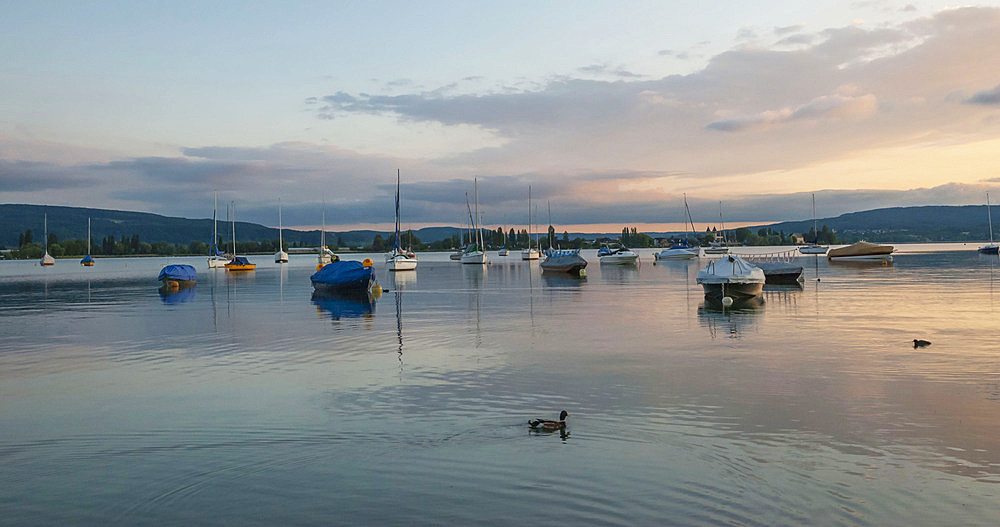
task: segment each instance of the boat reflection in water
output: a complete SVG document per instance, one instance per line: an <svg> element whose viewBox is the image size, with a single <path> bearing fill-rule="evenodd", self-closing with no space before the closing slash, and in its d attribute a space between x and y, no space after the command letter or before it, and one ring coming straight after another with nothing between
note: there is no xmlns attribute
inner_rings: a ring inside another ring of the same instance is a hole
<svg viewBox="0 0 1000 527"><path fill-rule="evenodd" d="M720 336L736 339L741 338L743 332L749 329L755 329L759 318L764 310L765 303L762 297L757 296L735 304L731 307L724 307L719 303L706 300L704 304L698 307L698 323L709 330L710 336L714 339Z"/></svg>
<svg viewBox="0 0 1000 527"><path fill-rule="evenodd" d="M175 288L165 285L158 289L159 294L163 303L168 305L184 303L194 300L196 287L194 286Z"/></svg>
<svg viewBox="0 0 1000 527"><path fill-rule="evenodd" d="M574 274L562 273L542 273L541 276L545 285L549 287L579 288L587 282L587 277Z"/></svg>
<svg viewBox="0 0 1000 527"><path fill-rule="evenodd" d="M314 290L311 299L319 314L328 313L333 320L340 320L344 318L373 318L375 310L376 296L365 292L338 292L326 290Z"/></svg>

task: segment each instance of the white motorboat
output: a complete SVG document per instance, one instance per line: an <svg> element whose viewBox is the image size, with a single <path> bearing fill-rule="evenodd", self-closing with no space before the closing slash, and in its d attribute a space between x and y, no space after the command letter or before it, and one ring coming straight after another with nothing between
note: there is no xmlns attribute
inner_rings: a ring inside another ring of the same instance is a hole
<svg viewBox="0 0 1000 527"><path fill-rule="evenodd" d="M280 198L279 201L279 211L279 243L278 252L275 253L275 263L288 263L288 255L283 249L282 223L281 218L281 213Z"/></svg>
<svg viewBox="0 0 1000 527"><path fill-rule="evenodd" d="M654 255L657 260L678 260L695 259L699 258L699 248L690 246L685 244L675 244L659 252Z"/></svg>
<svg viewBox="0 0 1000 527"><path fill-rule="evenodd" d="M988 219L990 242L989 244L982 246L977 249L978 252L984 254L1000 254L1000 246L993 242L992 224L990 208L989 194L986 192L987 205Z"/></svg>
<svg viewBox="0 0 1000 527"><path fill-rule="evenodd" d="M891 254L894 250L894 246L876 244L864 241L860 241L854 244L831 250L827 254L829 260L838 261L875 261L879 260L890 262L894 259Z"/></svg>
<svg viewBox="0 0 1000 527"><path fill-rule="evenodd" d="M463 264L487 264L488 258L484 249L482 231L479 224L478 209L478 181L476 177L474 180L474 195L475 211L472 222L476 238L475 242L468 245L460 258Z"/></svg>
<svg viewBox="0 0 1000 527"><path fill-rule="evenodd" d="M730 298L735 302L744 301L761 295L766 278L763 270L737 256L729 255L711 262L698 273L696 280L703 287L706 299L718 302L725 302L723 298Z"/></svg>
<svg viewBox="0 0 1000 527"><path fill-rule="evenodd" d="M655 259L660 260L677 260L694 259L700 257L700 248L690 246L686 241L682 241L667 248L659 252L654 254ZM685 219L690 228L690 237L696 239L695 229L688 205L686 199L686 194L684 194L684 205L686 217Z"/></svg>
<svg viewBox="0 0 1000 527"><path fill-rule="evenodd" d="M812 194L812 203L814 222L814 227L813 231L814 235L814 243L811 244L805 247L800 247L799 252L803 254L825 254L829 248L825 246L818 245L819 232L817 228L817 224L815 206L815 194Z"/></svg>
<svg viewBox="0 0 1000 527"><path fill-rule="evenodd" d="M611 245L613 244L604 244L598 251L597 255L600 264L614 264L623 265L634 264L640 256L635 252L621 244Z"/></svg>
<svg viewBox="0 0 1000 527"><path fill-rule="evenodd" d="M415 254L405 251L401 247L400 218L400 173L397 169L397 186L395 200L395 234L393 247L391 251L385 255L386 268L392 271L414 270L416 268L418 261Z"/></svg>

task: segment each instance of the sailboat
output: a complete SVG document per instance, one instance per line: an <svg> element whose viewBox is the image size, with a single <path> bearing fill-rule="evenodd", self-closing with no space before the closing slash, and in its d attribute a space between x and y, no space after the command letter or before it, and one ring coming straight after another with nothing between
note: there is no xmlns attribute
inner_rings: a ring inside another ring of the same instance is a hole
<svg viewBox="0 0 1000 527"><path fill-rule="evenodd" d="M549 203L549 223L550 229L548 234L549 242L549 248L543 252L547 256L540 264L542 271L564 272L581 276L585 275L585 269L588 263L584 258L580 256L580 249L559 250L552 248L551 215L551 208Z"/></svg>
<svg viewBox="0 0 1000 527"><path fill-rule="evenodd" d="M522 250L521 253L522 260L538 260L540 255L537 247L532 249L531 242L532 223L531 208L531 186L529 185L528 201L529 205L528 226L528 247Z"/></svg>
<svg viewBox="0 0 1000 527"><path fill-rule="evenodd" d="M279 199L278 205L279 219L279 243L278 252L275 253L275 263L288 263L288 255L283 249L282 223L281 218L281 214L280 197Z"/></svg>
<svg viewBox="0 0 1000 527"><path fill-rule="evenodd" d="M79 262L83 266L93 266L95 262L90 253L91 251L91 218L88 218L88 233L87 252L86 256Z"/></svg>
<svg viewBox="0 0 1000 527"><path fill-rule="evenodd" d="M213 213L213 236L211 246L210 254L208 258L208 268L225 268L226 264L230 262L232 258L219 250L218 245L219 235L218 237L217 220L217 192L215 191Z"/></svg>
<svg viewBox="0 0 1000 527"><path fill-rule="evenodd" d="M43 266L53 266L55 262L54 258L48 253L47 248L47 242L48 238L47 233L47 214L44 215L44 223L43 246L43 255L39 263Z"/></svg>
<svg viewBox="0 0 1000 527"><path fill-rule="evenodd" d="M828 251L828 246L822 246L818 245L819 232L817 228L817 224L815 206L815 194L812 194L812 202L814 225L813 233L815 237L812 243L808 246L799 248L799 252L803 254L824 254Z"/></svg>
<svg viewBox="0 0 1000 527"><path fill-rule="evenodd" d="M681 243L675 244L655 254L656 260L669 260L694 259L699 257L699 248L690 246L686 240ZM686 194L684 194L684 205L686 216L685 221L690 224L691 231L690 232L691 237L696 238L695 229L686 198Z"/></svg>
<svg viewBox="0 0 1000 527"><path fill-rule="evenodd" d="M986 194L987 202L987 208L989 229L990 239L990 243L977 249L979 253L986 254L1000 254L1000 247L993 242L992 224L991 215L991 210L988 191Z"/></svg>
<svg viewBox="0 0 1000 527"><path fill-rule="evenodd" d="M501 227L501 232L503 239L503 243L502 247L498 251L498 256L508 256L509 252L507 246L507 235L505 230Z"/></svg>
<svg viewBox="0 0 1000 527"><path fill-rule="evenodd" d="M232 202L233 246L233 259L225 265L226 270L235 272L240 271L251 271L255 270L256 264L252 263L245 257L238 256L236 249L235 224L235 201Z"/></svg>
<svg viewBox="0 0 1000 527"><path fill-rule="evenodd" d="M484 249L481 226L479 225L478 210L478 181L476 177L474 180L474 192L475 214L473 218L473 228L475 232L475 241L469 245L463 253L461 259L462 264L486 264L488 259Z"/></svg>
<svg viewBox="0 0 1000 527"><path fill-rule="evenodd" d="M323 199L322 218L321 241L318 251L318 259L317 270L334 261L338 261L341 259L327 247L325 240L325 195Z"/></svg>
<svg viewBox="0 0 1000 527"><path fill-rule="evenodd" d="M722 201L719 202L721 231L722 238L722 242L712 242L710 246L704 249L704 254L727 254L729 251L725 235L725 229L722 208Z"/></svg>
<svg viewBox="0 0 1000 527"><path fill-rule="evenodd" d="M415 256L411 257L401 246L400 219L399 205L400 203L400 173L397 168L397 186L395 198L395 233L394 244L391 251L385 255L385 260L387 268L391 271L414 270L418 262Z"/></svg>

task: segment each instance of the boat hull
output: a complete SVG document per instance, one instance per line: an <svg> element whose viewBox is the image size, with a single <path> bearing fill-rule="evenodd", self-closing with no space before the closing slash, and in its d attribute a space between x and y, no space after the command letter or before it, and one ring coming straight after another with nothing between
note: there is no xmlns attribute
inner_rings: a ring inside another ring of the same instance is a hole
<svg viewBox="0 0 1000 527"><path fill-rule="evenodd" d="M816 246L810 246L806 247L799 247L798 251L802 254L824 254L828 251L828 247Z"/></svg>
<svg viewBox="0 0 1000 527"><path fill-rule="evenodd" d="M222 257L208 257L208 268L225 268L227 264L232 260L226 259Z"/></svg>
<svg viewBox="0 0 1000 527"><path fill-rule="evenodd" d="M607 264L626 265L635 264L638 258L638 255L634 253L630 255L621 255L615 254L613 255L599 256L599 264Z"/></svg>
<svg viewBox="0 0 1000 527"><path fill-rule="evenodd" d="M828 258L833 261L862 261L860 262L869 261L883 261L890 262L894 260L891 254L886 253L884 254L858 255L852 256L829 256Z"/></svg>
<svg viewBox="0 0 1000 527"><path fill-rule="evenodd" d="M525 249L521 251L521 256L522 260L537 260L541 257L538 251L534 249Z"/></svg>
<svg viewBox="0 0 1000 527"><path fill-rule="evenodd" d="M509 253L507 249L502 249L498 251L498 256L508 256L508 252Z"/></svg>
<svg viewBox="0 0 1000 527"><path fill-rule="evenodd" d="M708 247L703 249L705 254L728 254L729 250L728 247Z"/></svg>
<svg viewBox="0 0 1000 527"><path fill-rule="evenodd" d="M417 266L418 260L402 256L397 256L395 257L386 258L386 268L391 271L397 271L414 270Z"/></svg>
<svg viewBox="0 0 1000 527"><path fill-rule="evenodd" d="M487 263L487 256L485 252L478 251L470 253L466 253L461 256L461 262L464 264L477 264L481 265Z"/></svg>
<svg viewBox="0 0 1000 527"><path fill-rule="evenodd" d="M763 290L764 282L756 283L701 283L706 299L715 302L722 302L723 297L728 297L732 298L734 302L744 302L760 296Z"/></svg>
<svg viewBox="0 0 1000 527"><path fill-rule="evenodd" d="M796 284L802 280L803 267L796 265L786 263L774 262L756 262L753 264L764 271L765 279L765 284Z"/></svg>
<svg viewBox="0 0 1000 527"><path fill-rule="evenodd" d="M275 254L275 263L288 263L289 259L288 260L288 255L285 251L280 251Z"/></svg>
<svg viewBox="0 0 1000 527"><path fill-rule="evenodd" d="M697 259L699 256L695 249L667 249L655 254L655 258L658 260L686 260Z"/></svg>
<svg viewBox="0 0 1000 527"><path fill-rule="evenodd" d="M166 290L173 290L187 288L196 285L196 280L183 280L168 278L164 278L160 280L163 288Z"/></svg>
<svg viewBox="0 0 1000 527"><path fill-rule="evenodd" d="M1000 246L996 245L986 245L977 249L978 252L982 254L1000 254Z"/></svg>
<svg viewBox="0 0 1000 527"><path fill-rule="evenodd" d="M81 266L88 266L86 267L94 266L94 262L93 261L90 261L86 262L81 262Z"/></svg>
<svg viewBox="0 0 1000 527"><path fill-rule="evenodd" d="M853 261L892 261L891 253L895 250L893 246L881 245L861 241L851 245L831 250L827 254L828 260Z"/></svg>
<svg viewBox="0 0 1000 527"><path fill-rule="evenodd" d="M563 252L549 255L539 264L543 272L550 272L576 274L580 274L587 266L588 262L578 254L578 250L567 254L564 250Z"/></svg>

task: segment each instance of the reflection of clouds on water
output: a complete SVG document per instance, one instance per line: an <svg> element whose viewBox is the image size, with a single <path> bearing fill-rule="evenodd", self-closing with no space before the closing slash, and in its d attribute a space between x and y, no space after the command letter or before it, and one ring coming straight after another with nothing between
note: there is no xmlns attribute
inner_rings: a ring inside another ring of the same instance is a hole
<svg viewBox="0 0 1000 527"><path fill-rule="evenodd" d="M757 297L729 307L724 307L717 303L707 301L698 307L698 319L701 326L707 328L712 338L725 337L736 339L740 338L742 333L749 329L756 329L759 317L763 314L765 304L762 298Z"/></svg>

